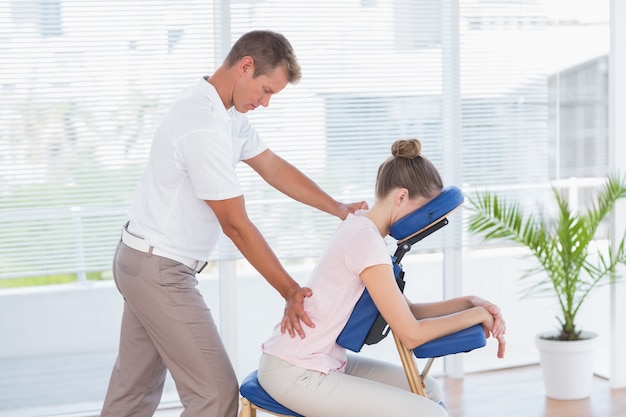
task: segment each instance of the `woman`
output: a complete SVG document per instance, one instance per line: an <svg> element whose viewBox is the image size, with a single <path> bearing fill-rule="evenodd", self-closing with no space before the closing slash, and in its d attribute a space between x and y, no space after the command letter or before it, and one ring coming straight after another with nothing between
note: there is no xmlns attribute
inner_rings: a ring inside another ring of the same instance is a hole
<svg viewBox="0 0 626 417"><path fill-rule="evenodd" d="M305 300L305 310L316 326L307 331L306 338L294 338L281 331L279 323L262 347L263 352L259 366L259 382L272 397L285 406L307 417L379 416L448 416L441 403L441 391L433 378L427 380L427 398L411 393L402 367L357 355L350 355L335 342L363 291L366 287L378 309L393 331L408 348L414 348L424 343L480 323L488 334L499 340L498 357L503 357L505 345L505 323L497 306L477 297L469 296L431 303L410 303L397 287L385 238L392 224L439 195L443 187L441 177L431 162L421 156L421 144L417 139L397 140L392 146L392 156L379 167L376 184L376 203L368 210L350 214L339 227L311 275L308 285L314 294Z"/></svg>

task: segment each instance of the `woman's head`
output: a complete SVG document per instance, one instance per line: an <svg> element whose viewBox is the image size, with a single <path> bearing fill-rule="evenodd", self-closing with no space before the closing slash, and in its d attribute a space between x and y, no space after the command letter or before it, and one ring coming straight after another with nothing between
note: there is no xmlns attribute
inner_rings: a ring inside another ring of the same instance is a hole
<svg viewBox="0 0 626 417"><path fill-rule="evenodd" d="M380 165L377 176L376 187L376 199L382 199L395 189L402 188L408 190L409 198L413 199L419 197L430 199L439 194L443 187L443 182L437 170L429 160L421 156L421 142L417 139L402 139L394 142L391 147L392 156Z"/></svg>

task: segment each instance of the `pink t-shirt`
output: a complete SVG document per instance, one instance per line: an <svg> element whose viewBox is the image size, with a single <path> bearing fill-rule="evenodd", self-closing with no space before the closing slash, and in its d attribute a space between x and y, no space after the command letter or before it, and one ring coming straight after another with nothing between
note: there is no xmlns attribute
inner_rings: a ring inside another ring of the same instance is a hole
<svg viewBox="0 0 626 417"><path fill-rule="evenodd" d="M354 215L350 214L340 225L313 271L307 286L312 289L313 295L305 299L304 306L306 312L315 324L315 328L304 327L306 336L303 340L297 336L292 339L288 333L281 334L279 323L274 329L270 337L262 346L263 352L280 358L295 365L324 373L343 370L346 362L346 350L337 344L336 340L346 323L356 303L363 292L365 287L360 277L361 272L371 266L383 264L391 265L391 259L386 243L374 223L361 212Z"/></svg>

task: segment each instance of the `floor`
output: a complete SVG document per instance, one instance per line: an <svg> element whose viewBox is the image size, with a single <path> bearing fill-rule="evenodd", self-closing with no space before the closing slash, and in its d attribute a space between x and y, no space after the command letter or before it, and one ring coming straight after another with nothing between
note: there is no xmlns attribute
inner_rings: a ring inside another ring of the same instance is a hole
<svg viewBox="0 0 626 417"><path fill-rule="evenodd" d="M446 378L439 379L444 391L445 400L450 417L626 417L626 389L611 389L607 380L599 377L594 378L591 397L583 400L560 401L546 398L544 394L541 370L537 365L494 371L468 374L461 380ZM98 416L97 407L77 406L74 413L66 407L55 411L47 407L45 413L41 410L33 409L4 413L0 412L0 417L94 417ZM176 400L163 404L153 417L179 417L182 410ZM258 417L269 417L265 414L258 413ZM331 417L353 417L351 416L327 416ZM95 410L90 413L84 411L89 409Z"/></svg>
<svg viewBox="0 0 626 417"><path fill-rule="evenodd" d="M488 417L492 416L521 417L626 417L626 389L611 390L607 379L594 378L592 395L588 399L566 401L549 399L544 396L541 369L537 366L526 367L467 375L463 380L444 379L443 384L446 397L446 403L451 417Z"/></svg>
<svg viewBox="0 0 626 417"><path fill-rule="evenodd" d="M466 375L461 381L444 378L440 380L442 384L450 417L626 417L626 389L611 390L607 380L600 378L594 378L592 395L589 399L562 401L545 398L541 377L541 371L538 366L524 367ZM178 408L159 410L154 417L178 417L182 411ZM259 413L257 417L267 417Z"/></svg>

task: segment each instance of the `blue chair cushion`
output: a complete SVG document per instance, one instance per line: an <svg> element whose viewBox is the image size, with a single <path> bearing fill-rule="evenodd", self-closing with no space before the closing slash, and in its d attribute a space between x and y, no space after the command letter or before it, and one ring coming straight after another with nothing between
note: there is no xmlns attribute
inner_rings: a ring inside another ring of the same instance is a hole
<svg viewBox="0 0 626 417"><path fill-rule="evenodd" d="M349 319L336 341L341 346L354 352L359 352L365 343L366 338L376 319L379 313L367 289L366 288L357 302Z"/></svg>
<svg viewBox="0 0 626 417"><path fill-rule="evenodd" d="M397 240L401 241L413 235L422 230L429 225L443 218L464 202L464 196L460 189L454 186L448 186L443 189L440 195L430 201L423 206L400 219L390 226L390 235Z"/></svg>
<svg viewBox="0 0 626 417"><path fill-rule="evenodd" d="M257 406L261 408L272 412L288 416L301 417L305 417L283 406L276 401L263 389L258 380L258 371L256 370L252 372L245 378L240 387L240 391L241 395Z"/></svg>
<svg viewBox="0 0 626 417"><path fill-rule="evenodd" d="M486 346L486 339L484 331L481 325L478 324L473 326L451 334L431 341L419 346L412 351L417 358L434 358L464 352L468 352L474 349L480 348Z"/></svg>
<svg viewBox="0 0 626 417"><path fill-rule="evenodd" d="M339 345L354 352L360 352L366 341L368 335L372 329L379 315L378 310L369 293L366 288L357 302L346 324L336 340ZM395 263L393 264L395 277L398 278L402 272L401 266ZM382 340L386 334L384 336L381 334L377 341ZM380 333L384 330L380 328Z"/></svg>

